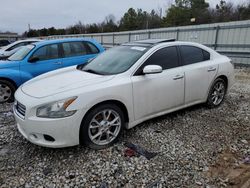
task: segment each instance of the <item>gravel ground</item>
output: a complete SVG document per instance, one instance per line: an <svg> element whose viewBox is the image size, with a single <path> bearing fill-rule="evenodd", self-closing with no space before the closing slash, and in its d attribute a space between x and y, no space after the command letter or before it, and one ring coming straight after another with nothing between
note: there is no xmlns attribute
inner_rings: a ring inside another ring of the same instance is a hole
<svg viewBox="0 0 250 188"><path fill-rule="evenodd" d="M0 187L84 187L198 187L247 187L250 177L246 175L245 179L238 180L239 176L235 175L233 183L230 176L223 172L227 171L231 166L233 170L235 165L243 165L241 161L250 154L250 69L244 69L237 69L236 82L224 103L221 107L214 109L208 109L202 105L196 106L154 119L146 122L130 130L125 131L120 142L113 147L100 151L96 151L80 146L61 149L52 149L40 147L32 144L25 140L17 130L14 118L11 110L12 104L5 104L0 106ZM157 152L157 155L148 161L144 156L124 157L124 150L127 148L123 145L125 141L137 144L151 152ZM250 174L250 165L245 165L245 169L244 173Z"/></svg>

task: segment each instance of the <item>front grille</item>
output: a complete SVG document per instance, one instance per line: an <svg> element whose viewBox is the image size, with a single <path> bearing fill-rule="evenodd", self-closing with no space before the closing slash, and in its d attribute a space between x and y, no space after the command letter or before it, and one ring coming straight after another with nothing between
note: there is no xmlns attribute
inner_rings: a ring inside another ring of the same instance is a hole
<svg viewBox="0 0 250 188"><path fill-rule="evenodd" d="M24 105L17 101L16 104L16 108L17 112L23 116L24 117L25 117L26 107Z"/></svg>

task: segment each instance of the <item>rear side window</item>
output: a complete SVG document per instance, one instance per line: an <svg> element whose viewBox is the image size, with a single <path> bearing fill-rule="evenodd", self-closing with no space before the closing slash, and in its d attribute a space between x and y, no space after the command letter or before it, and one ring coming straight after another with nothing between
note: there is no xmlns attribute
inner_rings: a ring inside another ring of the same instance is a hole
<svg viewBox="0 0 250 188"><path fill-rule="evenodd" d="M39 58L40 61L45 60L54 59L59 58L59 49L57 44L51 44L53 45L48 45L40 48L35 52L34 53L32 56L32 58L35 57Z"/></svg>
<svg viewBox="0 0 250 188"><path fill-rule="evenodd" d="M72 42L71 44L70 42L71 48L72 56L78 56L87 54L86 49L83 43L81 42Z"/></svg>
<svg viewBox="0 0 250 188"><path fill-rule="evenodd" d="M192 46L180 46L181 53L184 66L185 65L187 65L196 63L201 62L207 60L211 59L210 58L210 54L204 50L200 48Z"/></svg>
<svg viewBox="0 0 250 188"><path fill-rule="evenodd" d="M85 55L87 54L87 50L85 46L82 42L66 42L68 43L63 43L62 45L64 53L64 57L69 57L78 56Z"/></svg>
<svg viewBox="0 0 250 188"><path fill-rule="evenodd" d="M63 43L62 45L64 53L64 57L71 57L73 55L72 52L70 43Z"/></svg>

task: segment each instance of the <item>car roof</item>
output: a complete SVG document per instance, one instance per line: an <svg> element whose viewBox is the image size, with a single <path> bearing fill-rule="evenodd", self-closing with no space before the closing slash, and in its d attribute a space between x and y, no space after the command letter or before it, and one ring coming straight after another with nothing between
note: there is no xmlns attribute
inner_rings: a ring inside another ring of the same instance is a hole
<svg viewBox="0 0 250 188"><path fill-rule="evenodd" d="M34 39L30 39L18 40L13 43L27 42L32 41L43 41L41 39L33 38Z"/></svg>
<svg viewBox="0 0 250 188"><path fill-rule="evenodd" d="M69 38L65 39L59 39L45 40L38 42L36 42L36 46L41 46L51 44L57 43L70 42L76 42L80 41L93 42L95 43L95 40L90 38Z"/></svg>
<svg viewBox="0 0 250 188"><path fill-rule="evenodd" d="M136 46L150 47L154 46L158 44L168 42L173 42L177 40L173 38L169 39L150 39L135 41L128 43L122 44L124 45L128 45L135 46L138 45Z"/></svg>
<svg viewBox="0 0 250 188"><path fill-rule="evenodd" d="M33 41L35 42L42 41L42 40L34 38L32 39L18 40L12 43L8 44L8 45L3 47L2 49L1 47L1 50L5 50L13 46L22 42L26 42Z"/></svg>

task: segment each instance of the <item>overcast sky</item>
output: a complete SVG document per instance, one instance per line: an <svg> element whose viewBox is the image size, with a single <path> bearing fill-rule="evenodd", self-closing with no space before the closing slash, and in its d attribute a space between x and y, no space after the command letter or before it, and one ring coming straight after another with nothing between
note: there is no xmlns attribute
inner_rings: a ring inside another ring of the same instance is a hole
<svg viewBox="0 0 250 188"><path fill-rule="evenodd" d="M0 31L6 31L17 32L21 34L28 29L28 24L30 24L31 28L36 29L47 27L64 28L70 25L72 25L80 21L85 24L90 23L97 23L102 22L107 15L112 14L116 17L117 22L125 12L131 7L136 8L134 9L140 8L149 11L153 9L157 10L164 9L163 14L165 14L165 10L171 4L172 0L2 0L1 4L0 13ZM215 6L220 0L205 0L211 4L209 5ZM242 2L246 0L236 0L233 2Z"/></svg>

